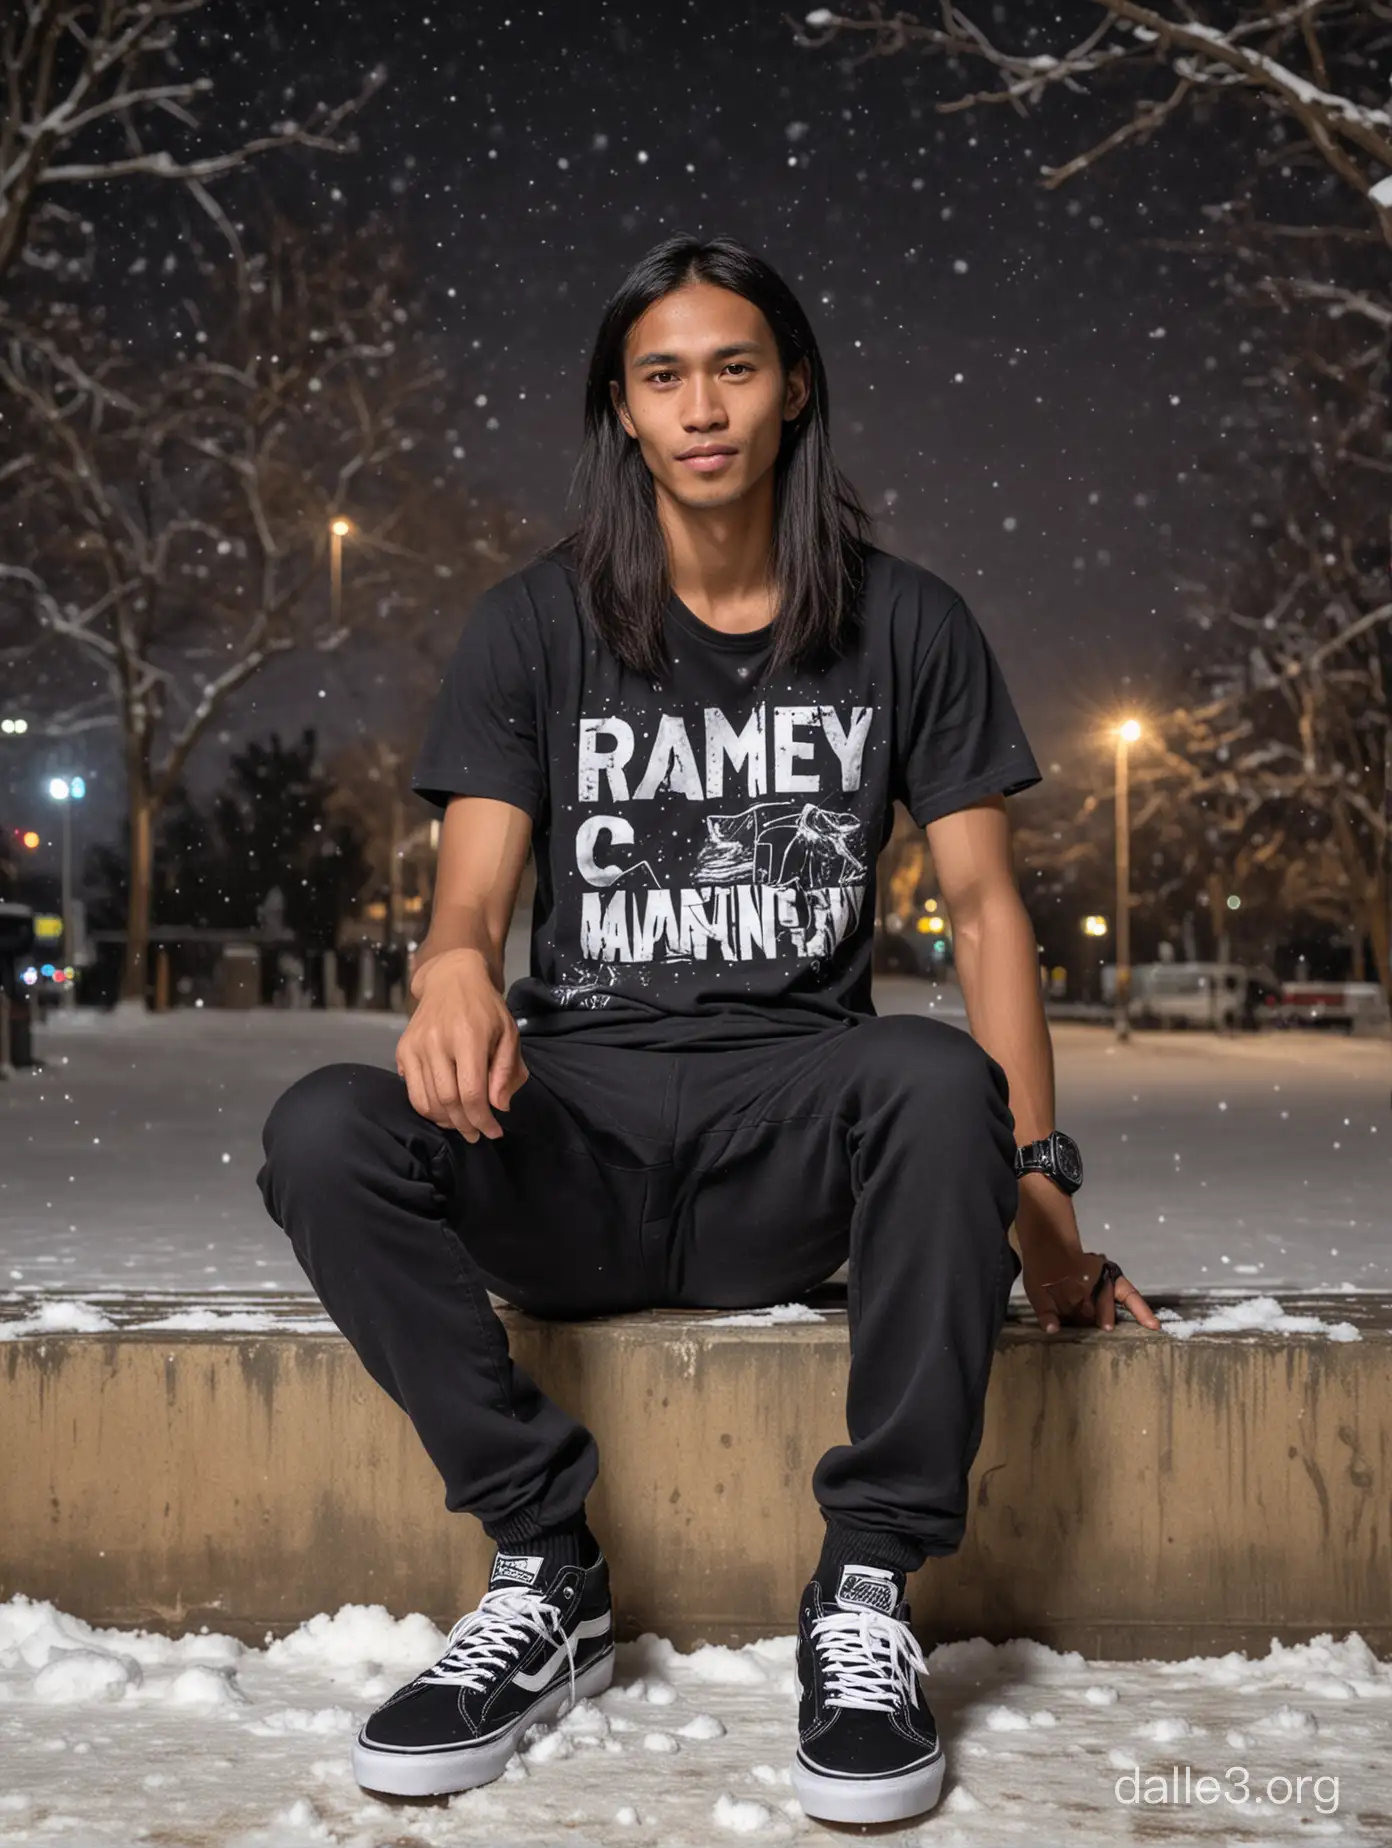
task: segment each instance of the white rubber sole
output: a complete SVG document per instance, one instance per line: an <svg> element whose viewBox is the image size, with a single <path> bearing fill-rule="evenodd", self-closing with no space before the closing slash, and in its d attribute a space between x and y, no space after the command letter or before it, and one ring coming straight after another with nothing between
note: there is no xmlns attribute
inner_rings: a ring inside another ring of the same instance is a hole
<svg viewBox="0 0 1392 1848"><path fill-rule="evenodd" d="M569 1675L545 1693L504 1731L481 1744L453 1749L385 1750L354 1741L352 1757L354 1775L363 1789L389 1795L424 1797L456 1793L493 1781L502 1773L527 1728L563 1714L572 1704ZM576 1675L575 1700L600 1694L611 1685L615 1659L612 1647Z"/></svg>
<svg viewBox="0 0 1392 1848"><path fill-rule="evenodd" d="M938 1803L945 1771L945 1757L941 1751L931 1762L899 1777L861 1780L817 1774L795 1757L792 1769L792 1788L807 1817L815 1820L865 1824L901 1821L928 1811Z"/></svg>

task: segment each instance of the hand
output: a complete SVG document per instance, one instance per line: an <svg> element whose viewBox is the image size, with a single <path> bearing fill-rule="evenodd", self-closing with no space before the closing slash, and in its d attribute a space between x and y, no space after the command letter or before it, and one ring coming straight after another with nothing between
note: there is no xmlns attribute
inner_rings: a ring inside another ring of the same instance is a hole
<svg viewBox="0 0 1392 1848"><path fill-rule="evenodd" d="M1023 1267L1022 1284L1044 1332L1057 1333L1062 1323L1114 1329L1118 1304L1143 1326L1158 1331L1161 1324L1137 1288L1123 1275L1104 1282L1094 1298L1089 1291L1099 1269L1099 1254L1085 1252L1078 1229L1073 1200L1043 1174L1022 1175L1016 1229Z"/></svg>
<svg viewBox="0 0 1392 1848"><path fill-rule="evenodd" d="M522 1056L516 1023L478 951L461 949L442 952L421 967L418 1005L396 1046L396 1068L406 1082L411 1103L418 1113L443 1127L456 1129L471 1145L482 1134L493 1140L504 1134L492 1111L508 1111L512 1094L530 1077Z"/></svg>

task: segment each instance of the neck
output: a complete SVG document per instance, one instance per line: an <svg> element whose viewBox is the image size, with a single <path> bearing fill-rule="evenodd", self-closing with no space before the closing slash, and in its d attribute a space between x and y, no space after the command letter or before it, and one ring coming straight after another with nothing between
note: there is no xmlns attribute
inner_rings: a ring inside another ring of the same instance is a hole
<svg viewBox="0 0 1392 1848"><path fill-rule="evenodd" d="M737 502L707 509L685 505L658 489L657 511L667 550L672 588L689 609L708 625L737 634L762 627L773 620L777 596L770 577L773 530L773 475L771 469Z"/></svg>

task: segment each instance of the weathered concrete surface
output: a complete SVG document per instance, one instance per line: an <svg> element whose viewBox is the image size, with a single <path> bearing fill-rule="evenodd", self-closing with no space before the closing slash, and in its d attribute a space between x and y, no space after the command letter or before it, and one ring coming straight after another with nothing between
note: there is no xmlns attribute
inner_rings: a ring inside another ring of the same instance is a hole
<svg viewBox="0 0 1392 1848"><path fill-rule="evenodd" d="M1301 1334L1151 1335L1133 1325L1047 1337L1011 1311L993 1371L966 1543L955 1558L931 1562L912 1587L915 1618L926 1639L1027 1636L1092 1655L1173 1657L1358 1630L1378 1653L1392 1651L1392 1575L1388 1575L1392 1298L1283 1299L1283 1305L1360 1325L1358 1342ZM142 1331L21 1338L0 1346L0 1598L24 1591L98 1622L174 1629L203 1623L253 1640L351 1600L426 1611L444 1627L480 1594L490 1550L474 1520L445 1513L441 1485L407 1422L326 1322L322 1332L222 1334ZM621 1630L730 1642L789 1628L822 1531L808 1479L822 1449L845 1438L846 1320L834 1305L822 1323L731 1329L698 1314L655 1314L576 1324L541 1324L504 1309L518 1360L597 1432L605 1465L589 1510L613 1564Z"/></svg>

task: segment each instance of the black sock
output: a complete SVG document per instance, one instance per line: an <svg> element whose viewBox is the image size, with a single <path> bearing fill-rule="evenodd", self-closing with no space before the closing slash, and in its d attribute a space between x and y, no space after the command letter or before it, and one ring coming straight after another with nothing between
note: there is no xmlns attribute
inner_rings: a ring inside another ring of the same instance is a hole
<svg viewBox="0 0 1392 1848"><path fill-rule="evenodd" d="M592 1566L601 1555L598 1544L582 1513L579 1520L564 1527L544 1530L522 1537L496 1541L499 1556L519 1557L541 1557L543 1564L537 1576L537 1582L542 1582L557 1570L568 1565Z"/></svg>
<svg viewBox="0 0 1392 1848"><path fill-rule="evenodd" d="M850 1527L828 1518L820 1559L814 1575L829 1598L836 1595L843 1566L860 1564L889 1569L897 1575L899 1596L903 1594L905 1578L924 1562L921 1549L901 1536L886 1530L869 1530Z"/></svg>

